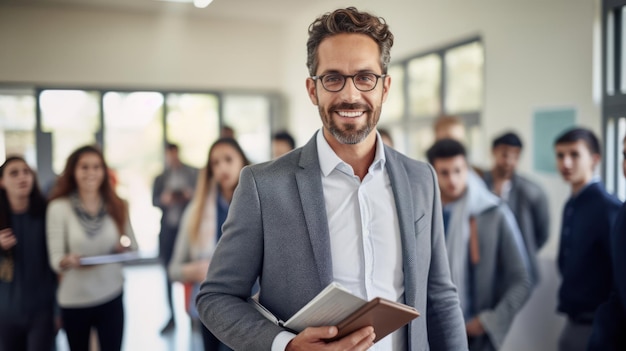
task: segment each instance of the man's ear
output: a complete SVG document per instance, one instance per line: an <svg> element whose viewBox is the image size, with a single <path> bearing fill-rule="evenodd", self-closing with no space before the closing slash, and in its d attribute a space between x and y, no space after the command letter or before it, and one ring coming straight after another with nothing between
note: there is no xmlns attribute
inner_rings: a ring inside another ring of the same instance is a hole
<svg viewBox="0 0 626 351"><path fill-rule="evenodd" d="M592 155L593 169L595 172L596 167L600 164L601 160L601 155L597 153L592 153Z"/></svg>
<svg viewBox="0 0 626 351"><path fill-rule="evenodd" d="M386 102L386 101L389 91L391 84L391 76L385 76L383 79L382 84L383 82L383 90L382 101L383 103Z"/></svg>
<svg viewBox="0 0 626 351"><path fill-rule="evenodd" d="M315 81L311 78L307 78L306 81L306 86L307 92L312 103L317 106L319 102L318 101L316 85L316 81Z"/></svg>

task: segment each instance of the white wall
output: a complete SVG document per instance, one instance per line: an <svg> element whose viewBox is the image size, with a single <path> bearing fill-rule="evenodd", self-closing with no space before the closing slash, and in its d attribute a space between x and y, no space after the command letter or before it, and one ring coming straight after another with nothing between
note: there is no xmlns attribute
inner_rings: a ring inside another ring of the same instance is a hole
<svg viewBox="0 0 626 351"><path fill-rule="evenodd" d="M275 77L282 67L276 39L281 33L279 26L246 22L221 21L172 15L162 15L68 8L28 7L5 7L0 8L0 82L8 82L117 87L146 87L174 89L250 89L281 90L280 80Z"/></svg>

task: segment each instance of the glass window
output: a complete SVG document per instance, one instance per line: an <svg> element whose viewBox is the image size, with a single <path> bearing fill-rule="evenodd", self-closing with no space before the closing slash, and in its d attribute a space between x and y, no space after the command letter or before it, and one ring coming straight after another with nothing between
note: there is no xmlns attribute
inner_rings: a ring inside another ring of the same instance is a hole
<svg viewBox="0 0 626 351"><path fill-rule="evenodd" d="M615 181L616 163L618 159L615 153L615 148L616 144L614 139L615 131L615 119L612 118L607 121L605 133L606 137L604 149L605 149L606 174L606 178L605 182L607 191L612 193L616 191L615 185Z"/></svg>
<svg viewBox="0 0 626 351"><path fill-rule="evenodd" d="M482 44L477 41L448 50L445 54L446 79L445 106L446 113L451 114L478 110L482 107L483 85L483 72L484 56Z"/></svg>
<svg viewBox="0 0 626 351"><path fill-rule="evenodd" d="M68 156L78 147L89 144L95 144L96 140L95 134L100 130L100 107L99 103L100 93L78 90L43 90L39 97L41 112L42 132L52 133L52 160L53 170L57 175L62 172Z"/></svg>
<svg viewBox="0 0 626 351"><path fill-rule="evenodd" d="M606 33L606 91L608 95L614 95L615 91L614 70L614 51L615 33L614 16L612 11L607 14Z"/></svg>
<svg viewBox="0 0 626 351"><path fill-rule="evenodd" d="M429 55L413 59L408 62L408 73L409 85L408 89L409 107L409 112L411 116L432 116L440 114L440 103L441 99L440 95L441 79L441 59L439 55L434 54Z"/></svg>
<svg viewBox="0 0 626 351"><path fill-rule="evenodd" d="M424 127L415 128L410 131L409 144L409 150L407 151L407 155L415 159L420 160L427 162L426 151L433 145L434 141L434 135L430 126L422 126Z"/></svg>
<svg viewBox="0 0 626 351"><path fill-rule="evenodd" d="M116 190L121 197L128 201L131 220L136 237L141 250L154 255L158 252L158 236L161 211L152 205L152 185L155 177L163 171L163 126L162 119L164 99L162 93L150 92L106 92L103 97L104 119L104 133L105 157L117 180Z"/></svg>
<svg viewBox="0 0 626 351"><path fill-rule="evenodd" d="M616 175L618 179L617 186L617 194L621 201L626 201L626 174L624 174L624 168L623 166L626 161L623 156L616 157L617 163L617 167ZM618 120L618 139L617 143L619 152L618 151L618 155L622 155L622 151L624 150L624 139L626 136L626 118L623 117Z"/></svg>
<svg viewBox="0 0 626 351"><path fill-rule="evenodd" d="M390 75L392 83L387 99L382 109L381 122L384 123L394 122L402 120L404 109L404 70L402 66L391 66L388 70L388 74Z"/></svg>
<svg viewBox="0 0 626 351"><path fill-rule="evenodd" d="M197 168L201 168L205 166L207 161L209 147L219 136L219 104L217 96L208 94L168 94L166 99L167 109L166 124L168 141L179 146L181 160L185 163Z"/></svg>
<svg viewBox="0 0 626 351"><path fill-rule="evenodd" d="M226 95L223 100L224 108L224 124L232 127L235 131L237 140L246 154L251 163L256 163L269 160L271 156L270 149L270 142L271 134L269 120L270 122L270 101L266 96L244 95Z"/></svg>
<svg viewBox="0 0 626 351"><path fill-rule="evenodd" d="M7 155L19 155L25 158L28 164L34 167L36 164L36 147L35 136L36 118L35 114L36 108L35 103L36 101L32 92L28 93L19 93L15 94L0 91L0 163L3 163Z"/></svg>

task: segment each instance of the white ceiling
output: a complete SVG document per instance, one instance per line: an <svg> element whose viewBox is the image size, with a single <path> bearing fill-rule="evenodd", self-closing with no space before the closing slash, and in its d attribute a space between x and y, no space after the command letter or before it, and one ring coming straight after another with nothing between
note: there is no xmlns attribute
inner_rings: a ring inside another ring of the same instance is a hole
<svg viewBox="0 0 626 351"><path fill-rule="evenodd" d="M287 22L291 17L305 14L318 13L318 9L327 9L319 11L326 11L338 5L339 1L327 0L215 0L205 9L195 8L192 3L179 3L151 0L0 0L0 5L19 6L42 6L62 8L66 7L129 12L137 12L197 16L208 18L283 23Z"/></svg>

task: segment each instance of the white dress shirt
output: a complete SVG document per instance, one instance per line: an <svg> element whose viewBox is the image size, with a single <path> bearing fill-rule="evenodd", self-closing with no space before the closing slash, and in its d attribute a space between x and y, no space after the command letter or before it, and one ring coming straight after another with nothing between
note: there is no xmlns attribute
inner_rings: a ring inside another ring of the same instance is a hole
<svg viewBox="0 0 626 351"><path fill-rule="evenodd" d="M354 174L352 167L340 159L332 149L320 130L317 135L317 148L320 165L324 197L329 228L331 253L334 281L339 283L356 295L368 301L376 297L380 297L404 303L404 283L402 254L399 224L392 187L385 165L384 147L379 135L376 141L376 154L367 174L362 180ZM388 350L401 351L407 349L406 326L376 343L370 350ZM293 335L283 331L274 341L272 350L283 350Z"/></svg>

